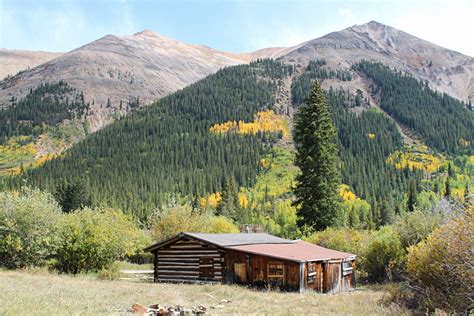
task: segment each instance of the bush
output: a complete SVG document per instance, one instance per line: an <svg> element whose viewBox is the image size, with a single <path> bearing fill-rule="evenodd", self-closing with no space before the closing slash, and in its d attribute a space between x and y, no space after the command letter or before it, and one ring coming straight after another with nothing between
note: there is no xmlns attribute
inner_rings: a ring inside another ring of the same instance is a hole
<svg viewBox="0 0 474 316"><path fill-rule="evenodd" d="M104 268L97 273L97 278L103 280L117 280L124 276L123 275L120 271L119 264L116 262L112 263L109 268Z"/></svg>
<svg viewBox="0 0 474 316"><path fill-rule="evenodd" d="M131 219L119 210L111 209L98 209L85 208L82 210L64 215L64 226L62 230L62 240L61 245L58 250L57 261L57 267L59 271L70 273L76 273L90 271L96 271L109 268L113 262L135 254L150 243L142 232Z"/></svg>
<svg viewBox="0 0 474 316"><path fill-rule="evenodd" d="M366 231L361 231L353 229L347 228L331 228L331 227L324 230L325 231L316 232L306 239L306 241L328 248L345 252L347 252L359 255L363 255L363 250L366 246L370 239L370 234Z"/></svg>
<svg viewBox="0 0 474 316"><path fill-rule="evenodd" d="M194 210L189 204L181 205L175 204L163 207L155 212L150 218L151 234L156 241L167 239L180 232L202 232L225 233L235 233L239 232L238 228L228 219L226 217L218 216L217 217L206 211L202 211Z"/></svg>
<svg viewBox="0 0 474 316"><path fill-rule="evenodd" d="M474 230L474 208L471 207L462 215L439 228L425 240L409 249L407 261L407 269L412 287L416 289L417 300L421 309L428 309L432 311L437 307L450 312L468 312L472 305L472 264L474 260L474 240L471 235Z"/></svg>
<svg viewBox="0 0 474 316"><path fill-rule="evenodd" d="M440 215L436 214L428 213L424 213L420 211L415 211L413 212L404 214L403 216L398 217L394 225L394 229L399 236L401 243L404 249L406 249L411 246L415 245L424 239L432 232L442 223L442 219Z"/></svg>
<svg viewBox="0 0 474 316"><path fill-rule="evenodd" d="M225 217L221 216L212 216L209 225L209 229L208 227L207 232L212 233L240 233L239 229L236 225L232 223L232 221Z"/></svg>
<svg viewBox="0 0 474 316"><path fill-rule="evenodd" d="M367 272L369 281L382 281L394 278L394 273L398 272L400 268L403 268L406 253L401 243L399 236L391 226L384 226L373 234L372 238L368 244L363 256L362 265L363 269Z"/></svg>
<svg viewBox="0 0 474 316"><path fill-rule="evenodd" d="M55 255L60 242L60 227L61 211L59 206L51 194L26 187L17 192L0 192L0 264L8 268L20 268L32 266L46 266Z"/></svg>

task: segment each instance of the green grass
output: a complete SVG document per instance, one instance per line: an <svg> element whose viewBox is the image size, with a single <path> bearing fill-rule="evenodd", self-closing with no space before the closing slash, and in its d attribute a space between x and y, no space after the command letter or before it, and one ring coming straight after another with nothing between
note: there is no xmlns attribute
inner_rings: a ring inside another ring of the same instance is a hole
<svg viewBox="0 0 474 316"><path fill-rule="evenodd" d="M122 314L136 302L147 305L152 304L195 306L201 304L209 308L223 299L232 300L222 309L209 311L214 315L318 315L408 315L407 311L394 306L384 307L380 302L386 293L385 288L361 288L354 292L331 295L312 293L301 294L295 293L266 292L250 290L244 287L224 285L187 285L165 284L135 283L123 281L99 281L90 276L72 276L51 274L43 272L0 271L0 315L75 315Z"/></svg>

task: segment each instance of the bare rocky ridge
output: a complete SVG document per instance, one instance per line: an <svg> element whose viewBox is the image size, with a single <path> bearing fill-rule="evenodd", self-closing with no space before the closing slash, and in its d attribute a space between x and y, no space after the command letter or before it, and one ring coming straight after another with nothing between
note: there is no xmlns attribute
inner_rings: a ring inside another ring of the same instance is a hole
<svg viewBox="0 0 474 316"><path fill-rule="evenodd" d="M19 74L3 82L3 88L0 92L0 104L7 105L12 96L19 98L25 95L31 88L36 88L41 82L63 80L80 91L84 91L85 101L92 103L88 119L92 132L112 122L114 116L127 113L127 102L139 100L140 105L144 105L201 79L223 67L245 63L262 55L279 56L278 51L282 48L268 49L252 54L237 54L222 52L205 46L186 44L146 30L133 35L120 37L109 35L58 57L34 68Z"/></svg>
<svg viewBox="0 0 474 316"><path fill-rule="evenodd" d="M174 40L147 30L130 36L119 36L108 35L75 50L58 56L36 67L0 82L0 106L8 106L12 96L20 98L43 82L63 80L80 91L84 92L85 100L91 104L88 120L91 131L96 131L128 111L127 103L139 98L140 105L144 105L201 79L223 67L245 63L258 58L281 58L286 62L298 64L301 70L312 59L326 59L328 67L350 69L351 65L361 59L380 61L394 68L411 73L419 79L428 81L432 87L465 101L474 97L474 80L472 75L474 68L474 58L443 48L385 25L372 21L366 24L358 25L288 48L279 47L263 49L255 52L239 54L224 52L204 46L188 44ZM367 88L359 83L364 81L355 74L354 81L342 83L351 91L360 88L367 96ZM26 67L18 61L18 68Z"/></svg>
<svg viewBox="0 0 474 316"><path fill-rule="evenodd" d="M35 67L59 56L63 54L61 53L50 52L34 51L14 50L2 49L0 47L0 80L4 78L9 75L12 76L16 74L20 71Z"/></svg>
<svg viewBox="0 0 474 316"><path fill-rule="evenodd" d="M353 26L338 32L334 32L299 45L283 57L283 61L306 65L310 60L319 59L325 59L330 68L343 68L350 69L352 64L362 59L381 62L393 68L410 73L421 80L427 80L432 87L440 91L445 92L463 101L474 98L474 58L441 47L396 29L377 22L373 21L365 24Z"/></svg>

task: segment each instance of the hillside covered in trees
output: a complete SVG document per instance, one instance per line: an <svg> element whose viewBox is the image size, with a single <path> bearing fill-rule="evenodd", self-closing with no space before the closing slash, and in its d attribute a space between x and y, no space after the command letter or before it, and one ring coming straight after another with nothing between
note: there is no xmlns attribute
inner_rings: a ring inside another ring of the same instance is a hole
<svg viewBox="0 0 474 316"><path fill-rule="evenodd" d="M267 166L262 162L277 139L290 137L284 116L272 114L276 94L284 78L292 77L292 103L296 109L303 103L313 80L331 79L350 82L353 75L349 70L330 70L322 60L311 62L302 74L294 74L294 67L285 65L278 61L260 60L251 64L226 68L197 83L158 101L154 104L120 119L71 148L63 157L46 162L41 168L28 170L19 177L12 177L7 180L9 185L18 186L26 179L27 183L53 191L61 180L73 181L81 180L90 193L92 204L120 207L144 220L153 209L174 199L193 201L197 204L217 207L216 194L221 194L226 184L233 181L243 200L244 188L251 188L256 185L257 175L267 172ZM370 204L371 212L362 214L364 226L371 227L389 223L400 210L412 180L419 184L423 176L423 170L407 167L402 168L390 162L394 154L404 151L402 138L395 123L399 121L411 127L407 120L417 122L414 129L429 144L441 152L470 153L472 148L471 113L462 103L447 96L438 94L409 76L400 74L378 64L362 62L354 66L353 71L362 71L373 80L372 91L381 96L381 110L373 107L356 114L352 109L364 103L359 94L353 95L340 88L331 88L325 93L333 112L333 118L337 129L342 181L350 190ZM260 215L268 213L267 202L275 212L275 202L281 201L281 196L270 191L272 184L262 184L267 192L257 200L252 194L246 193L247 208L257 208ZM247 215L238 216L243 221L257 218ZM429 131L423 129L424 124L430 124ZM440 164L433 172L443 171ZM286 188L291 192L291 180ZM450 124L458 127L447 128ZM412 107L417 110L408 111Z"/></svg>
<svg viewBox="0 0 474 316"><path fill-rule="evenodd" d="M119 206L140 217L146 216L151 209L166 202L169 196L198 196L211 192L221 191L226 178L234 178L240 187L252 186L259 168L258 162L273 136L262 133L239 135L233 133L218 135L208 131L214 124L226 121L252 121L258 111L272 108L277 80L292 73L292 67L268 60L261 62L224 69L209 77L124 118L92 135L69 150L65 157L48 162L40 169L28 171L24 176L31 185L53 189L60 178L71 180L83 179L91 193L92 201L96 204L105 203L111 206Z"/></svg>

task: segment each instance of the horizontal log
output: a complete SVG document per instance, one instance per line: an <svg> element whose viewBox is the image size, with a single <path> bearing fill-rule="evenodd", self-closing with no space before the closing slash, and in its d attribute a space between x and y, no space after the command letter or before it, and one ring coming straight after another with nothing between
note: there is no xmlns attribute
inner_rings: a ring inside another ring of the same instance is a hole
<svg viewBox="0 0 474 316"><path fill-rule="evenodd" d="M205 249L189 250L171 249L169 250L162 250L158 251L158 255L175 254L212 254L221 255L215 250L203 250Z"/></svg>
<svg viewBox="0 0 474 316"><path fill-rule="evenodd" d="M169 254L165 254L163 255L158 254L158 257L161 258L184 258L209 257L214 257L218 259L220 258L220 255L218 254L178 254L173 255Z"/></svg>
<svg viewBox="0 0 474 316"><path fill-rule="evenodd" d="M166 275L160 274L158 277L158 278L163 279L175 278L184 279L192 279L196 280L201 279L222 279L222 277L220 276L216 276L212 278L200 278L198 274L197 276L191 275Z"/></svg>
<svg viewBox="0 0 474 316"><path fill-rule="evenodd" d="M158 282L164 282L169 283L167 282L182 283L196 283L215 284L223 282L220 280L222 279L212 280L195 280L189 279L171 278L159 278L155 280Z"/></svg>
<svg viewBox="0 0 474 316"><path fill-rule="evenodd" d="M218 249L214 247L210 247L206 245L196 244L181 244L175 245L177 244L172 244L167 247L159 248L162 249L186 249L190 248L207 249Z"/></svg>
<svg viewBox="0 0 474 316"><path fill-rule="evenodd" d="M156 263L159 265L163 265L163 264L167 265L178 266L198 266L199 264L199 262L198 261L192 262L176 262L164 261L160 261Z"/></svg>
<svg viewBox="0 0 474 316"><path fill-rule="evenodd" d="M184 266L179 267L175 266L170 266L160 265L156 268L159 270L164 270L183 271L199 271L200 268L210 268L214 270L215 271L220 271L223 269L220 267L211 267L193 266L184 267Z"/></svg>
<svg viewBox="0 0 474 316"><path fill-rule="evenodd" d="M181 272L172 271L170 272L159 272L158 275L160 277L168 277L172 276L177 277L191 277L198 278L202 275L200 273L196 272L191 273L187 273ZM215 277L220 277L223 275L220 273L221 272L212 274L214 278Z"/></svg>
<svg viewBox="0 0 474 316"><path fill-rule="evenodd" d="M165 270L158 270L158 272L160 275L163 274L171 274L169 273L180 275L199 275L199 270L193 271L187 271Z"/></svg>
<svg viewBox="0 0 474 316"><path fill-rule="evenodd" d="M184 262L199 262L199 257L192 257L182 258L174 256L170 257L171 256L166 256L164 257L159 257L158 260L160 262L164 261L177 262L183 261Z"/></svg>

